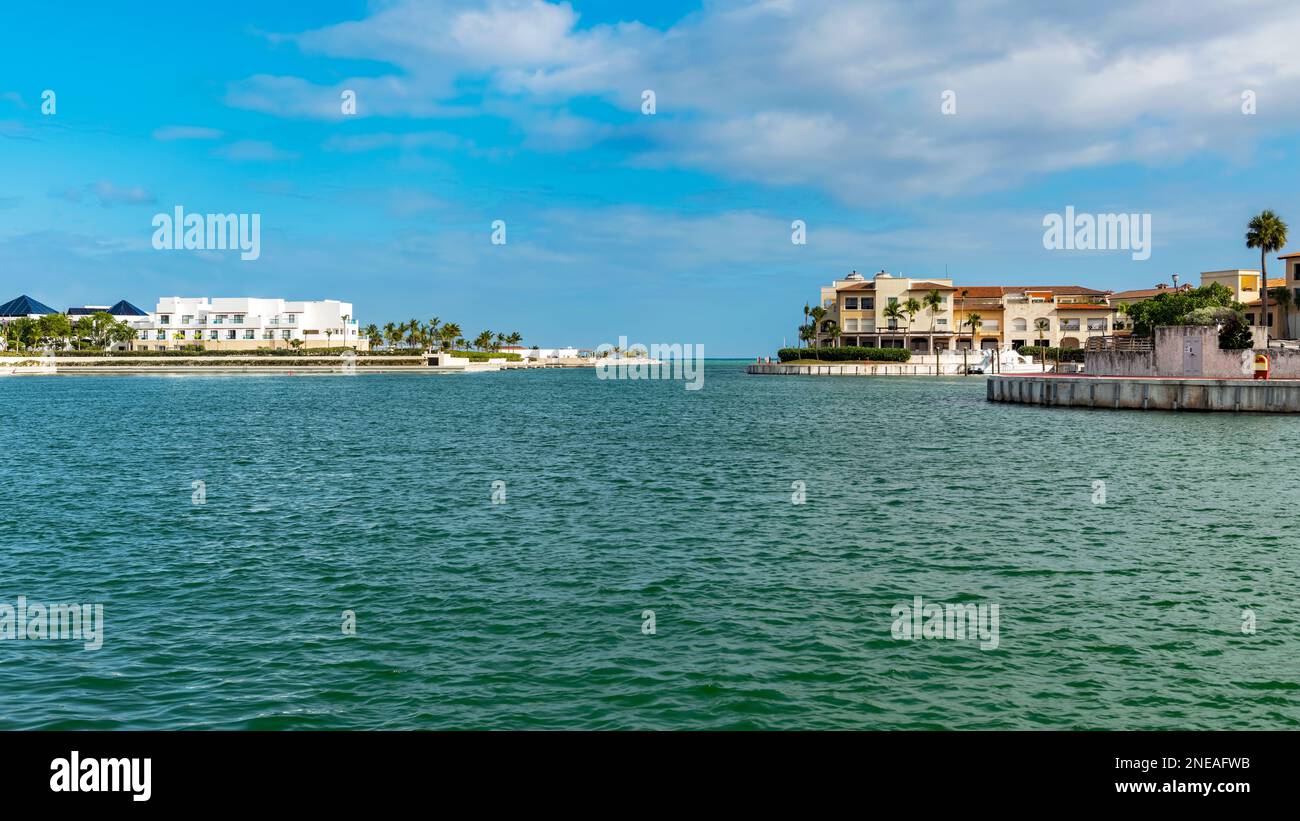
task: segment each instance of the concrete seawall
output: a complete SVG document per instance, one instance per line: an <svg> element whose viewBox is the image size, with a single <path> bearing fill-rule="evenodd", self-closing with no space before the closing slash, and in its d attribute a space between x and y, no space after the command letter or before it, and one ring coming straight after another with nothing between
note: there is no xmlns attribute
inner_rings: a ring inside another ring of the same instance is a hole
<svg viewBox="0 0 1300 821"><path fill-rule="evenodd" d="M935 364L843 364L835 363L807 365L799 365L772 363L755 363L747 366L746 370L747 374L768 375L843 376L880 376L887 375L916 376L935 375ZM942 375L954 376L960 373L945 369L941 365Z"/></svg>
<svg viewBox="0 0 1300 821"><path fill-rule="evenodd" d="M987 399L991 401L1059 407L1188 411L1300 413L1300 379L1276 380L1089 376L1043 375L991 375L987 381Z"/></svg>

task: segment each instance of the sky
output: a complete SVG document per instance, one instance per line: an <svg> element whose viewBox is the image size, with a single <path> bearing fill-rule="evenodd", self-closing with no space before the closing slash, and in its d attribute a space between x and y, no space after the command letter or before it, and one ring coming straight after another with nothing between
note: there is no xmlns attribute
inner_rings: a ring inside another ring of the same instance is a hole
<svg viewBox="0 0 1300 821"><path fill-rule="evenodd" d="M182 4L31 3L6 10L0 50L0 302L24 292L58 309L127 299L149 310L160 296L250 296L348 300L362 325L438 317L467 331L519 331L530 346L701 343L709 356L766 356L794 338L804 303L817 301L819 287L852 271L953 278L958 285L1073 284L1118 291L1260 262L1243 241L1249 216L1268 208L1293 221L1300 248L1296 139L1300 121L1300 7L1284 2L1244 3L1230 11L1177 2L1099 2L1050 10L1035 2L867 2L844 0L569 2L514 0ZM244 261L236 251L155 250L152 218L178 206L189 212L261 214L261 256ZM1123 250L1045 249L1044 218L1069 206L1082 213L1149 213L1153 243L1147 260ZM343 91L355 92L356 114L342 113ZM806 225L806 243L791 242L795 220ZM505 222L505 244L492 242L497 220ZM54 113L42 112L45 90L54 91Z"/></svg>

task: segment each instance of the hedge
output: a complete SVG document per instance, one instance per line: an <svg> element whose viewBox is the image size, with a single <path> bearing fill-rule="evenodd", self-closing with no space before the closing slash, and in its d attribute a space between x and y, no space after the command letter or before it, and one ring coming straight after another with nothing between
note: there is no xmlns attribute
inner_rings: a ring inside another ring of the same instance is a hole
<svg viewBox="0 0 1300 821"><path fill-rule="evenodd" d="M907 362L911 356L911 352L901 348L877 348L853 346L844 347L798 348L783 348L778 351L778 356L782 362L804 359L818 359L829 362L840 361L858 361Z"/></svg>
<svg viewBox="0 0 1300 821"><path fill-rule="evenodd" d="M1016 350L1020 355L1038 358L1053 362L1057 361L1066 362L1085 362L1084 348L1063 348L1039 346L1022 346Z"/></svg>

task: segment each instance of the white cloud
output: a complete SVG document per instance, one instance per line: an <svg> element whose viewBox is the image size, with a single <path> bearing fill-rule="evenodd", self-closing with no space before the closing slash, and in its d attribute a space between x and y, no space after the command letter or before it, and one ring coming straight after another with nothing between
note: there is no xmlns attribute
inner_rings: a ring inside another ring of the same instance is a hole
<svg viewBox="0 0 1300 821"><path fill-rule="evenodd" d="M51 195L76 203L82 202L87 196L104 207L112 207L118 205L148 205L156 202L156 196L140 185L119 185L107 180L103 180L78 187L71 187L55 192Z"/></svg>
<svg viewBox="0 0 1300 821"><path fill-rule="evenodd" d="M233 85L227 99L237 106L293 116L337 117L338 87L357 87L359 114L430 117L465 114L462 80L484 89L480 111L504 112L521 127L526 147L571 151L629 131L651 143L639 162L691 168L769 184L813 186L860 205L889 196L946 194L1015 185L1035 175L1118 163L1165 164L1206 152L1240 155L1258 134L1240 110L1240 93L1249 88L1259 95L1259 118L1274 127L1300 127L1300 54L1285 33L1300 26L1300 7L1275 0L1258 0L1248 8L1194 8L1169 0L1095 3L1076 8L1049 8L1030 0L978 3L897 0L870 4L841 0L747 2L716 0L662 32L636 22L587 26L570 5L539 0L460 0L434 5L401 0L377 6L369 17L286 37L311 55L387 62L393 71L324 87L300 78L257 76ZM574 101L596 97L622 111L623 128L578 115ZM655 89L659 111L654 118L639 117L640 91ZM957 115L940 114L940 94L948 88L957 92Z"/></svg>

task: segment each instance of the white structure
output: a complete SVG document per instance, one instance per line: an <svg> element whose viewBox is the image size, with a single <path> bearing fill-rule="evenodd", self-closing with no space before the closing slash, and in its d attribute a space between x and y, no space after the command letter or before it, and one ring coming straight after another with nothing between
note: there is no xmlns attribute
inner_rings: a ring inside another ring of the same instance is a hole
<svg viewBox="0 0 1300 821"><path fill-rule="evenodd" d="M579 349L572 347L564 347L562 348L531 348L522 352L525 359L538 360L579 358Z"/></svg>
<svg viewBox="0 0 1300 821"><path fill-rule="evenodd" d="M353 316L353 304L332 300L310 301L288 301L277 298L195 298L165 297L160 299L155 310L145 319L130 323L137 332L137 340L131 344L133 350L173 350L196 345L211 350L242 350L292 347L295 340L304 348L350 347L368 351L368 341L360 335L358 322Z"/></svg>

